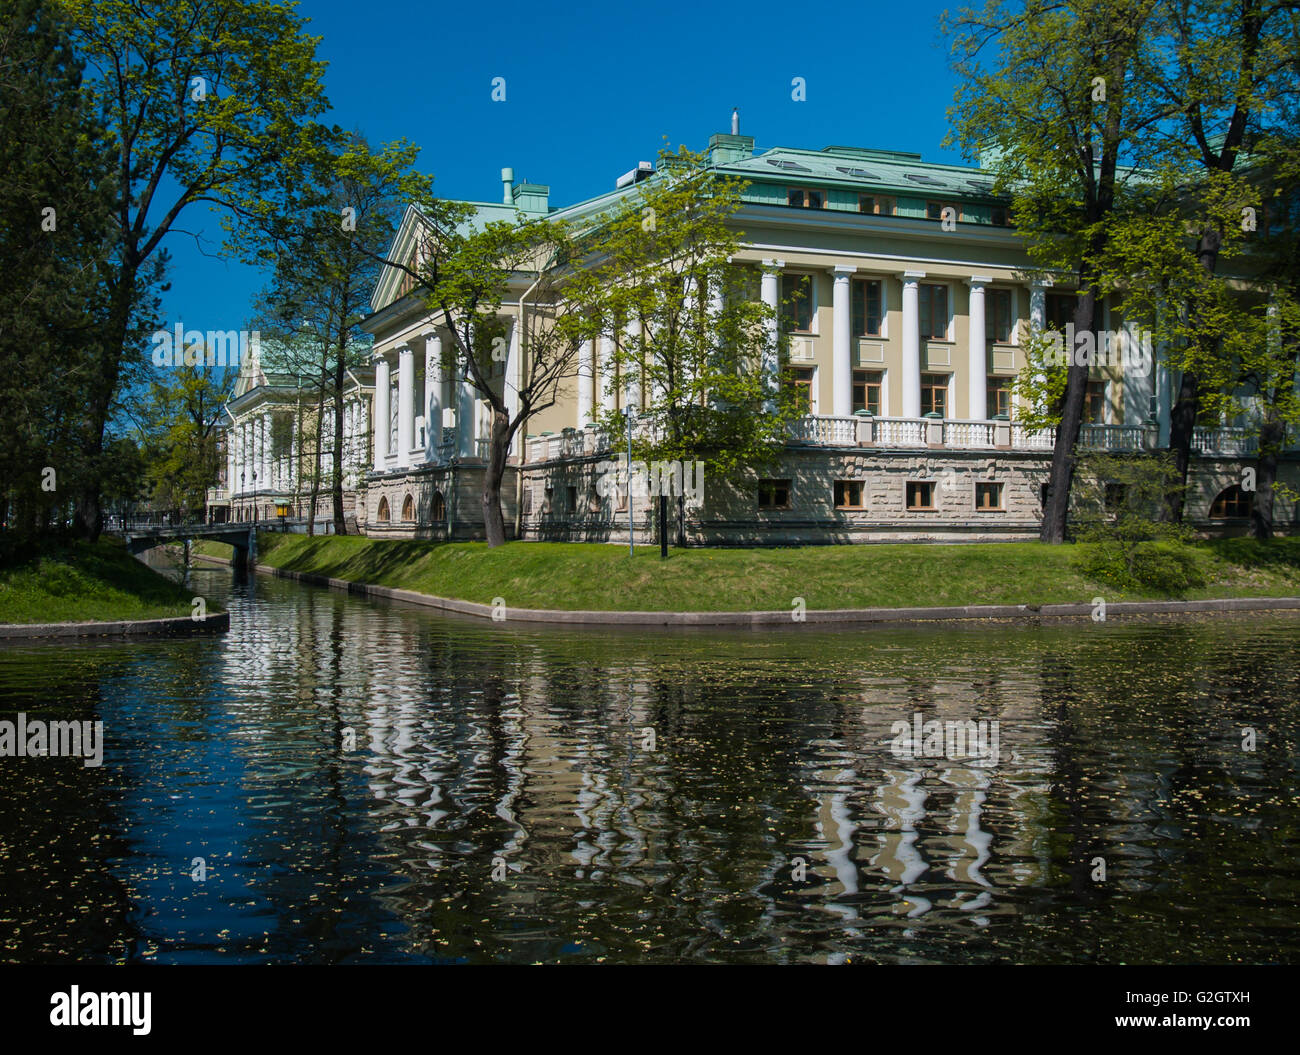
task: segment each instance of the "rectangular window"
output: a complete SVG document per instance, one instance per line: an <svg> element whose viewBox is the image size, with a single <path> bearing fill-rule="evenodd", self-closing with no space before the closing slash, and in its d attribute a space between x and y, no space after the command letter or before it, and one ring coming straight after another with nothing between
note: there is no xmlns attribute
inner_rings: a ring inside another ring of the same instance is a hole
<svg viewBox="0 0 1300 1055"><path fill-rule="evenodd" d="M882 316L882 282L876 279L866 280L851 280L851 332L854 337L880 336Z"/></svg>
<svg viewBox="0 0 1300 1055"><path fill-rule="evenodd" d="M1084 424L1105 424L1105 407L1106 403L1105 382L1101 381L1087 383L1083 416Z"/></svg>
<svg viewBox="0 0 1300 1055"><path fill-rule="evenodd" d="M763 509L789 509L791 481L787 479L769 479L758 481L758 508Z"/></svg>
<svg viewBox="0 0 1300 1055"><path fill-rule="evenodd" d="M923 339L933 339L942 340L947 338L948 308L948 290L946 285L920 284L918 292L918 301L920 336Z"/></svg>
<svg viewBox="0 0 1300 1055"><path fill-rule="evenodd" d="M824 208L824 193L819 190L793 188L788 190L787 203L792 206L798 207L818 209Z"/></svg>
<svg viewBox="0 0 1300 1055"><path fill-rule="evenodd" d="M1107 513L1118 513L1125 503L1127 496L1127 486L1121 483L1106 483L1104 491L1104 505Z"/></svg>
<svg viewBox="0 0 1300 1055"><path fill-rule="evenodd" d="M1054 330L1061 333L1065 333L1065 325L1073 321L1077 298L1074 294L1047 293L1045 304L1045 322L1047 330Z"/></svg>
<svg viewBox="0 0 1300 1055"><path fill-rule="evenodd" d="M1005 206L999 205L991 206L990 215L992 225L1009 226L1009 209Z"/></svg>
<svg viewBox="0 0 1300 1055"><path fill-rule="evenodd" d="M786 373L786 384L792 391L792 395L800 412L804 414L811 414L813 405L812 393L815 376L815 367L788 367Z"/></svg>
<svg viewBox="0 0 1300 1055"><path fill-rule="evenodd" d="M811 332L813 308L813 276L808 274L782 274L781 281L782 318L788 332L806 333Z"/></svg>
<svg viewBox="0 0 1300 1055"><path fill-rule="evenodd" d="M987 414L991 417L998 415L1004 415L1009 418L1011 411L1011 399L1013 379L1004 377L989 377L987 385Z"/></svg>
<svg viewBox="0 0 1300 1055"><path fill-rule="evenodd" d="M996 343L1007 343L1010 339L1013 326L1012 309L1012 291L1004 289L989 289L985 295L985 318L986 340Z"/></svg>
<svg viewBox="0 0 1300 1055"><path fill-rule="evenodd" d="M947 417L948 391L948 375L938 374L921 374L921 410L922 416L934 412L942 417Z"/></svg>
<svg viewBox="0 0 1300 1055"><path fill-rule="evenodd" d="M952 209L951 217L955 221L961 221L961 214L960 207L957 203L940 201L928 201L926 207L927 218L933 220L943 220L945 209Z"/></svg>
<svg viewBox="0 0 1300 1055"><path fill-rule="evenodd" d="M863 480L836 480L834 484L834 503L836 509L863 509Z"/></svg>
<svg viewBox="0 0 1300 1055"><path fill-rule="evenodd" d="M859 212L880 215L895 215L895 200L891 198L868 195L859 195Z"/></svg>
<svg viewBox="0 0 1300 1055"><path fill-rule="evenodd" d="M578 513L577 491L577 487L569 484L566 489L567 509L570 513Z"/></svg>
<svg viewBox="0 0 1300 1055"><path fill-rule="evenodd" d="M855 370L853 374L853 412L864 411L872 416L881 416L881 395L883 380L883 372L877 371Z"/></svg>
<svg viewBox="0 0 1300 1055"><path fill-rule="evenodd" d="M1003 511L1003 484L999 482L976 482L975 487L975 503L977 511Z"/></svg>
<svg viewBox="0 0 1300 1055"><path fill-rule="evenodd" d="M906 487L907 510L934 510L934 494L935 484L931 482L907 482Z"/></svg>

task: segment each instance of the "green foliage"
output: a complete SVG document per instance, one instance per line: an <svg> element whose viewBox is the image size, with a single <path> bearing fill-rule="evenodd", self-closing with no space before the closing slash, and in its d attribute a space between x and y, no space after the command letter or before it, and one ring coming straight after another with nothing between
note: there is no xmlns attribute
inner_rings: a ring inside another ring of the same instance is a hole
<svg viewBox="0 0 1300 1055"><path fill-rule="evenodd" d="M635 433L633 453L637 459L704 461L709 475L739 480L775 458L785 445L788 422L803 413L790 392L774 385L776 315L757 298L753 271L728 264L743 238L732 224L745 184L713 174L704 155L682 148L661 151L656 175L630 191L589 236L599 252L598 261L576 274L565 290L583 309L590 339L598 340L602 329L616 337L614 361L620 378L605 381L615 393L633 388L641 397L633 409L644 428ZM600 424L620 435L627 433L624 412L608 415Z"/></svg>
<svg viewBox="0 0 1300 1055"><path fill-rule="evenodd" d="M1193 535L1188 525L1167 519L1165 512L1172 498L1184 489L1172 458L1166 454L1129 456L1101 454L1080 458L1071 517L1074 539L1081 544L1078 554L1079 569L1091 578L1117 586L1143 586L1177 593L1203 583L1197 563L1185 547Z"/></svg>
<svg viewBox="0 0 1300 1055"><path fill-rule="evenodd" d="M90 101L80 90L83 67L72 48L67 29L41 0L13 0L0 15L0 509L0 523L6 533L30 536L43 528L62 527L76 492L98 479L105 466L81 448L80 429L99 351L96 327L107 305L103 274L109 256L115 181L112 155L102 146L104 134Z"/></svg>
<svg viewBox="0 0 1300 1055"><path fill-rule="evenodd" d="M97 467L102 461L105 437L118 401L141 377L145 339L156 318L154 295L167 261L161 244L188 208L199 201L238 211L256 211L266 192L302 164L309 120L327 107L320 81L325 66L315 58L316 39L304 35L306 22L293 5L252 0L50 0L70 27L75 47L85 57L88 75L82 89L86 103L104 116L106 140L119 176L114 192L111 250L102 277L109 303L96 322L97 351L81 379L85 398L77 428L82 459ZM94 478L77 494L78 529L93 538L100 529L100 493Z"/></svg>
<svg viewBox="0 0 1300 1055"><path fill-rule="evenodd" d="M201 515L206 506L206 491L217 483L220 466L217 428L224 403L233 392L234 370L212 370L200 362L179 367L172 373L163 373L150 383L139 405L140 438L145 462L145 474L153 508L180 511L185 515Z"/></svg>

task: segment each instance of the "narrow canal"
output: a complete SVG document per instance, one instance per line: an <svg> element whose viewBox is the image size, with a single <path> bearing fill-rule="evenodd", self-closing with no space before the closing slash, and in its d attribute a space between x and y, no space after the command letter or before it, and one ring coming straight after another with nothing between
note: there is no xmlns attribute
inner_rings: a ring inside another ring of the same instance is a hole
<svg viewBox="0 0 1300 1055"><path fill-rule="evenodd" d="M1277 614L1150 624L714 633L567 629L478 622L200 566L193 587L232 610L228 635L179 641L0 648L0 716L103 721L103 765L72 758L0 758L0 923L5 961L168 962L788 961L841 962L1294 962L1300 958L1300 614ZM970 722L985 735L964 757L923 723ZM926 733L912 752L902 728Z"/></svg>

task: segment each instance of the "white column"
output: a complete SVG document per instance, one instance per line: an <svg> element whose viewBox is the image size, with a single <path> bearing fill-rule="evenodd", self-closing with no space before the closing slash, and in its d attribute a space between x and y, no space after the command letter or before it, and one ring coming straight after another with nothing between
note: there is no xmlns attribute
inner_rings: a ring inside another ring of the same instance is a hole
<svg viewBox="0 0 1300 1055"><path fill-rule="evenodd" d="M234 469L231 481L231 493L242 493L242 482L239 475L243 470L243 455L242 424L236 423L232 430L233 439Z"/></svg>
<svg viewBox="0 0 1300 1055"><path fill-rule="evenodd" d="M614 343L612 333L606 332L601 334L599 348L599 366L600 406L603 414L612 413L616 407L616 397L614 389Z"/></svg>
<svg viewBox="0 0 1300 1055"><path fill-rule="evenodd" d="M1030 286L1030 321L1032 326L1040 331L1046 329L1046 286L1041 283L1035 283Z"/></svg>
<svg viewBox="0 0 1300 1055"><path fill-rule="evenodd" d="M851 278L857 269L852 266L837 266L832 269L833 281L833 321L832 332L833 354L832 383L832 406L834 416L850 416L853 412L852 387Z"/></svg>
<svg viewBox="0 0 1300 1055"><path fill-rule="evenodd" d="M768 340L765 346L761 368L766 379L774 391L779 384L779 353L778 330L780 307L780 289L779 276L785 261L768 259L762 262L762 273L760 293L762 302L773 310L774 316L767 324ZM766 405L768 412L775 410L775 401L771 398Z"/></svg>
<svg viewBox="0 0 1300 1055"><path fill-rule="evenodd" d="M412 464L411 451L415 444L413 404L414 396L414 361L412 348L407 343L398 347L399 360L398 371L398 465L408 467Z"/></svg>
<svg viewBox="0 0 1300 1055"><path fill-rule="evenodd" d="M724 309L723 285L720 276L715 278L709 283L708 294L708 306L710 325L716 325L721 316ZM715 410L721 409L721 400L711 391L708 398L710 405Z"/></svg>
<svg viewBox="0 0 1300 1055"><path fill-rule="evenodd" d="M919 418L921 413L920 383L920 347L918 289L919 280L925 277L925 271L906 271L902 277L902 367L901 390L902 416L908 418Z"/></svg>
<svg viewBox="0 0 1300 1055"><path fill-rule="evenodd" d="M476 433L476 414L477 392L465 369L462 365L462 374L457 387L456 427L457 441L457 453L463 458L473 457L477 454Z"/></svg>
<svg viewBox="0 0 1300 1055"><path fill-rule="evenodd" d="M425 334L425 364L424 409L426 420L426 447L427 457L432 458L441 442L442 428L442 342L435 332L430 331Z"/></svg>
<svg viewBox="0 0 1300 1055"><path fill-rule="evenodd" d="M388 423L390 416L390 367L387 359L381 355L376 361L375 385L374 438L374 467L377 472L384 471L388 450Z"/></svg>
<svg viewBox="0 0 1300 1055"><path fill-rule="evenodd" d="M973 420L984 420L988 418L985 284L991 281L991 277L975 275L969 278L970 298L968 317L968 362L969 384L968 419Z"/></svg>
<svg viewBox="0 0 1300 1055"><path fill-rule="evenodd" d="M271 432L268 414L263 413L258 417L259 437L259 473L258 477L259 487L263 490L269 490L271 486Z"/></svg>
<svg viewBox="0 0 1300 1055"><path fill-rule="evenodd" d="M630 362L625 357L626 369L625 408L629 406L637 413L641 411L642 397L642 373L639 363L634 361ZM625 337L624 348L626 355L637 355L639 348L639 340L641 333L641 324L639 319L632 319L627 322L624 329Z"/></svg>
<svg viewBox="0 0 1300 1055"><path fill-rule="evenodd" d="M518 414L520 405L519 392L522 365L521 358L521 345L522 327L521 320L516 319L512 322L503 382L503 399L509 419L513 421ZM517 431L512 438L508 454L512 455L516 453L520 435Z"/></svg>
<svg viewBox="0 0 1300 1055"><path fill-rule="evenodd" d="M594 352L593 340L588 339L581 343L578 351L576 427L581 429L593 419L593 394L594 372L593 356Z"/></svg>

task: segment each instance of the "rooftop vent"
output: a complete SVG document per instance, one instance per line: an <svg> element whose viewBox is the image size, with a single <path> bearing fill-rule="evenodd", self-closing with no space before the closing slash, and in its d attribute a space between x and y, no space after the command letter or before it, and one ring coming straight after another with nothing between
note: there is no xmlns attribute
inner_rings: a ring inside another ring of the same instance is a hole
<svg viewBox="0 0 1300 1055"><path fill-rule="evenodd" d="M992 193L993 189L993 185L991 182L975 180L966 180L967 184L979 192L984 193Z"/></svg>
<svg viewBox="0 0 1300 1055"><path fill-rule="evenodd" d="M793 161L782 159L767 159L768 164L781 169L791 171L811 171L810 169Z"/></svg>
<svg viewBox="0 0 1300 1055"><path fill-rule="evenodd" d="M907 173L906 178L914 182L928 186L941 187L947 186L944 182L928 175L920 174Z"/></svg>
<svg viewBox="0 0 1300 1055"><path fill-rule="evenodd" d="M646 161L640 161L635 169L631 170L619 177L616 183L616 189L621 189L639 182L653 174L654 170L653 163Z"/></svg>

